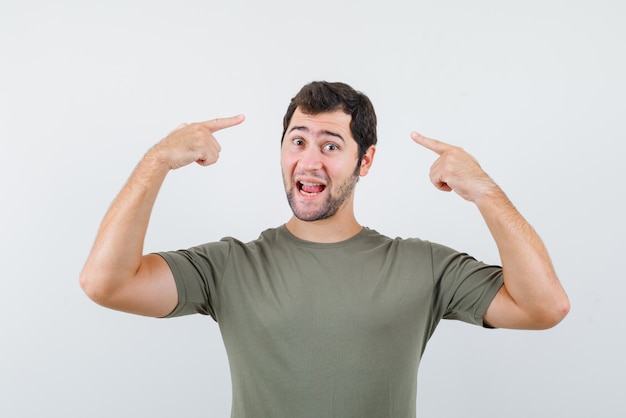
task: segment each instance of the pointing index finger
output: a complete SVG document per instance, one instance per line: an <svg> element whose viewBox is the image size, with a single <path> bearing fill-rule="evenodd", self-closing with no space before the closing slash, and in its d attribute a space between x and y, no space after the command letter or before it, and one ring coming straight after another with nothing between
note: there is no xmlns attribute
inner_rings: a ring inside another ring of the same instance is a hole
<svg viewBox="0 0 626 418"><path fill-rule="evenodd" d="M204 125L213 133L223 129L237 125L243 122L245 118L245 116L241 114L239 115L222 118L218 118L211 120L203 122L201 123Z"/></svg>
<svg viewBox="0 0 626 418"><path fill-rule="evenodd" d="M450 145L441 141L431 138L425 136L416 132L411 132L411 138L418 144L440 155L444 152L451 147Z"/></svg>

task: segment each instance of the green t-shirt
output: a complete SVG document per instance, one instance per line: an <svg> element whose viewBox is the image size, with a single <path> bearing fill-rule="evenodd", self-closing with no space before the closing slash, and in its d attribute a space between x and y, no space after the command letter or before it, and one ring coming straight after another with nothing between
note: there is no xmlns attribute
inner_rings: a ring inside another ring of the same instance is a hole
<svg viewBox="0 0 626 418"><path fill-rule="evenodd" d="M230 238L185 250L160 253L170 266L176 280L179 303L169 317L196 313L209 314L218 322L229 359L232 383L232 417L316 417L377 417L415 417L417 368L426 344L441 318L456 319L483 326L483 314L503 282L501 268L485 264L447 247L416 239L392 239L366 227L355 237L342 242L327 244L308 242L294 236L283 226L263 232L257 240L247 243Z"/></svg>

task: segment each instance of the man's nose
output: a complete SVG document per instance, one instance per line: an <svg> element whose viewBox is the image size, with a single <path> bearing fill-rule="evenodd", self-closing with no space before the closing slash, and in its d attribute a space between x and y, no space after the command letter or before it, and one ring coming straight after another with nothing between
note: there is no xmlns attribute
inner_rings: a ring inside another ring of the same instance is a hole
<svg viewBox="0 0 626 418"><path fill-rule="evenodd" d="M322 157L321 152L317 149L313 147L309 147L300 155L300 159L298 163L299 167L308 171L321 169L322 165Z"/></svg>

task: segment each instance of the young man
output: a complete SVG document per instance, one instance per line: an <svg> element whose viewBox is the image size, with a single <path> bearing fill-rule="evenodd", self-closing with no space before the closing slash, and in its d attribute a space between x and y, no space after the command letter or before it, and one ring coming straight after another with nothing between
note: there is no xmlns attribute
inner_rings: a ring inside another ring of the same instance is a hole
<svg viewBox="0 0 626 418"><path fill-rule="evenodd" d="M430 172L431 181L441 190L454 191L477 206L497 243L503 267L487 265L447 247L417 239L391 239L359 224L353 212L354 190L359 177L368 175L376 150L376 117L369 98L342 83L314 82L304 87L292 100L285 115L281 152L283 183L293 215L286 224L264 231L256 241L245 243L230 238L185 250L143 255L143 243L153 203L168 171L196 162L208 166L217 161L220 148L212 133L242 123L243 115L181 126L147 152L105 216L81 276L82 289L97 303L114 309L155 317L176 316L195 313L209 314L218 321L230 362L233 388L232 417L415 417L417 368L426 344L441 318L457 319L488 327L543 329L554 326L569 312L569 302L539 237L474 159L462 149L412 132L411 139L439 155Z"/></svg>

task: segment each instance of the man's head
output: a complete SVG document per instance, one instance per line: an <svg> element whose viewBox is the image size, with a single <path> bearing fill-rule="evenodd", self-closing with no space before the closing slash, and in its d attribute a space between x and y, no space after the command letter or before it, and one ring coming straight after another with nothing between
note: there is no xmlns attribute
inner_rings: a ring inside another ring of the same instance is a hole
<svg viewBox="0 0 626 418"><path fill-rule="evenodd" d="M372 163L376 146L376 117L370 101L366 96L341 83L314 82L305 86L292 100L284 118L284 130L281 148L281 163L285 188L288 200L295 217L303 221L314 221L328 219L339 213L343 214L338 219L346 219L344 215L353 217L352 206L355 186L360 176L366 175Z"/></svg>
<svg viewBox="0 0 626 418"><path fill-rule="evenodd" d="M359 148L358 160L359 162L369 147L377 143L377 118L372 103L366 95L355 90L345 83L337 82L315 81L304 86L291 101L283 119L283 139L292 117L297 107L303 113L312 115L340 110L351 116L350 128L353 137Z"/></svg>

